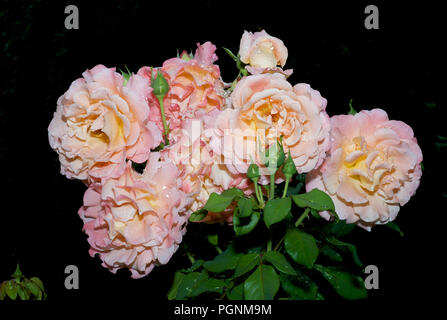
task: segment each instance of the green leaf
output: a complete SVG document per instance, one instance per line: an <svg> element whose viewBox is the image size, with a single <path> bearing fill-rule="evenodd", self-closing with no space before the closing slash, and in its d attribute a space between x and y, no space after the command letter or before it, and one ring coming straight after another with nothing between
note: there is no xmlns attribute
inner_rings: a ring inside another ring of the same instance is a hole
<svg viewBox="0 0 447 320"><path fill-rule="evenodd" d="M228 197L232 197L237 198L242 197L244 196L244 192L241 190L237 188L229 188L231 189L224 190L221 195L224 196Z"/></svg>
<svg viewBox="0 0 447 320"><path fill-rule="evenodd" d="M340 262L344 260L343 259L341 255L336 251L332 248L327 245L323 245L321 248L321 252L331 260L336 262Z"/></svg>
<svg viewBox="0 0 447 320"><path fill-rule="evenodd" d="M223 191L220 195L214 192L211 194L206 204L203 209L212 212L221 212L223 211L233 202L234 198L243 196L243 192L240 189L234 188Z"/></svg>
<svg viewBox="0 0 447 320"><path fill-rule="evenodd" d="M251 215L253 210L253 203L252 198L241 198L238 200L239 216L242 218L247 217Z"/></svg>
<svg viewBox="0 0 447 320"><path fill-rule="evenodd" d="M308 208L306 207L312 208L318 211L330 211L335 213L335 207L332 200L329 195L322 191L318 189L314 189L309 192L303 194L293 195L292 197L296 205L303 208Z"/></svg>
<svg viewBox="0 0 447 320"><path fill-rule="evenodd" d="M207 292L212 292L222 294L223 290L226 285L226 283L222 280L217 279L213 278L208 278L202 280L198 282L195 288L189 296L190 297L194 297Z"/></svg>
<svg viewBox="0 0 447 320"><path fill-rule="evenodd" d="M39 278L35 277L31 277L29 280L33 282L40 288L42 292L45 292L44 287L42 282Z"/></svg>
<svg viewBox="0 0 447 320"><path fill-rule="evenodd" d="M302 231L295 229L288 229L286 233L284 242L286 251L290 256L296 263L301 264L311 269L318 256L319 252L316 242L313 236Z"/></svg>
<svg viewBox="0 0 447 320"><path fill-rule="evenodd" d="M259 255L255 253L249 253L243 255L239 258L233 278L236 278L250 271L259 264L260 260L259 259Z"/></svg>
<svg viewBox="0 0 447 320"><path fill-rule="evenodd" d="M194 212L190 215L189 220L191 222L197 222L202 220L207 216L208 212L207 210L201 209Z"/></svg>
<svg viewBox="0 0 447 320"><path fill-rule="evenodd" d="M293 277L285 274L280 274L280 280L282 289L287 293L294 299L313 300L318 300L317 295L318 290L318 286L307 276L302 273L299 273L298 276Z"/></svg>
<svg viewBox="0 0 447 320"><path fill-rule="evenodd" d="M290 213L291 209L291 199L288 197L284 198L281 198L269 200L266 204L264 210L264 221L268 229L271 225L279 222L286 218L286 216Z"/></svg>
<svg viewBox="0 0 447 320"><path fill-rule="evenodd" d="M240 59L235 55L228 49L224 47L223 46L224 51L236 62Z"/></svg>
<svg viewBox="0 0 447 320"><path fill-rule="evenodd" d="M312 216L316 219L320 219L321 217L317 210L311 208L310 211Z"/></svg>
<svg viewBox="0 0 447 320"><path fill-rule="evenodd" d="M265 260L266 260L273 264L276 269L281 272L286 274L293 275L297 275L296 271L294 269L287 260L285 256L281 253L276 251L268 251L264 256Z"/></svg>
<svg viewBox="0 0 447 320"><path fill-rule="evenodd" d="M276 294L279 288L280 283L279 278L272 266L266 265L261 265L244 281L244 296L246 300L272 300Z"/></svg>
<svg viewBox="0 0 447 320"><path fill-rule="evenodd" d="M180 283L177 290L176 300L183 300L187 297L191 296L196 287L199 282L203 280L208 278L208 275L204 272L193 272L186 275L185 276Z"/></svg>
<svg viewBox="0 0 447 320"><path fill-rule="evenodd" d="M357 249L355 245L341 241L334 237L326 237L326 240L331 244L337 247L338 248L347 250L352 254L353 260L356 265L360 267L364 267L360 260L358 256Z"/></svg>
<svg viewBox="0 0 447 320"><path fill-rule="evenodd" d="M324 231L329 234L331 234L337 237L341 237L347 235L352 232L352 231L355 227L355 224L347 224L344 220L340 220L329 224L324 227Z"/></svg>
<svg viewBox="0 0 447 320"><path fill-rule="evenodd" d="M30 291L33 296L37 297L41 291L39 287L33 282L27 279L24 282L24 284L29 291Z"/></svg>
<svg viewBox="0 0 447 320"><path fill-rule="evenodd" d="M7 294L6 293L6 281L5 281L0 284L0 300L4 300L4 298L5 298Z"/></svg>
<svg viewBox="0 0 447 320"><path fill-rule="evenodd" d="M402 232L400 228L396 223L392 222L388 222L388 223L384 225L391 229L396 231L401 235L399 236L404 237L404 233Z"/></svg>
<svg viewBox="0 0 447 320"><path fill-rule="evenodd" d="M5 291L6 293L12 300L16 300L18 287L14 280L9 280L6 284Z"/></svg>
<svg viewBox="0 0 447 320"><path fill-rule="evenodd" d="M21 300L29 300L30 295L30 291L24 286L20 285L17 285L17 292Z"/></svg>
<svg viewBox="0 0 447 320"><path fill-rule="evenodd" d="M245 298L243 297L244 291L244 283L242 283L232 288L227 295L228 299L231 300L242 300Z"/></svg>
<svg viewBox="0 0 447 320"><path fill-rule="evenodd" d="M330 267L324 267L320 265L314 265L314 269L320 272L325 279L330 283L338 294L344 298L352 300L366 298L367 296L367 291L364 285L364 281L361 277L352 275L344 271L340 271L334 268Z"/></svg>
<svg viewBox="0 0 447 320"><path fill-rule="evenodd" d="M238 262L240 255L239 253L236 253L234 248L231 244L224 252L220 254L210 261L206 261L203 266L207 270L214 273L219 273L223 272L227 270L231 270L235 268Z"/></svg>
<svg viewBox="0 0 447 320"><path fill-rule="evenodd" d="M217 246L218 244L218 234L209 234L208 236L207 234L207 239L210 244L214 246Z"/></svg>
<svg viewBox="0 0 447 320"><path fill-rule="evenodd" d="M250 216L250 220L246 225L242 225L238 216L238 208L236 208L234 212L233 219L233 224L234 230L237 236L239 236L247 234L253 230L257 225L259 221L260 217L260 213L256 211L253 211L253 214Z"/></svg>
<svg viewBox="0 0 447 320"><path fill-rule="evenodd" d="M185 274L182 273L177 271L175 274L173 282L169 291L167 295L168 300L172 300L176 298L178 290L179 287L181 282L182 282L185 277Z"/></svg>

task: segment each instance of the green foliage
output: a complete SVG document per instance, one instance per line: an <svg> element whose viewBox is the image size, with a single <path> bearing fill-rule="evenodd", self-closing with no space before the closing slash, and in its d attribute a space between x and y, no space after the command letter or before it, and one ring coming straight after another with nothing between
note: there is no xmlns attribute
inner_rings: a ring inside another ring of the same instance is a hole
<svg viewBox="0 0 447 320"><path fill-rule="evenodd" d="M330 211L335 214L335 207L332 200L326 193L318 189L314 189L309 192L302 194L297 195L293 195L292 198L295 203L298 207L305 208L309 208L314 209L318 211Z"/></svg>
<svg viewBox="0 0 447 320"><path fill-rule="evenodd" d="M126 64L125 67L126 71L124 71L120 69L119 70L121 73L123 77L123 86L126 86L127 83L130 78L130 77L132 74L129 70Z"/></svg>
<svg viewBox="0 0 447 320"><path fill-rule="evenodd" d="M248 172L248 176L254 184L254 193L247 197L241 190L234 188L225 191L220 194L212 193L203 209L194 212L190 217L189 221L202 221L209 212L226 212L233 210L233 230L222 227L218 228L203 224L196 225L203 227L197 236L203 244L214 248L218 255L195 260L190 252L186 252L192 265L177 272L174 277L172 286L168 294L168 299L195 299L200 296L205 295L218 299L239 300L289 299L320 300L327 296L324 291L331 287L320 283L328 281L339 295L347 299L357 299L366 297L367 293L361 278L355 274L363 267L355 246L338 238L349 235L355 226L338 219L332 199L325 192L315 189L305 193L300 193L305 181L305 175L297 173L289 152L286 160L281 143L272 145L266 152L266 158L279 164L273 171L281 170L286 178L285 187L277 186L272 178L269 186L258 186L259 174L259 167L252 164ZM332 223L320 218L320 211L329 211L335 219ZM189 244L184 248L196 248L194 244ZM346 270L341 268L347 266L352 269Z"/></svg>
<svg viewBox="0 0 447 320"><path fill-rule="evenodd" d="M346 221L340 220L335 222L328 224L323 228L326 233L330 235L334 235L336 237L342 237L347 235L352 232L355 226L354 224L348 224L344 222Z"/></svg>
<svg viewBox="0 0 447 320"><path fill-rule="evenodd" d="M226 53L236 62L236 66L239 71L239 75L247 76L248 74L247 70L245 69L245 65L240 59L239 53L238 55L234 55L229 49L225 48L223 48Z"/></svg>
<svg viewBox="0 0 447 320"><path fill-rule="evenodd" d="M230 245L224 252L220 254L210 261L206 261L204 264L205 269L211 272L218 273L233 269L235 268L239 258L240 254L235 251L234 247Z"/></svg>
<svg viewBox="0 0 447 320"><path fill-rule="evenodd" d="M240 257L237 264L235 272L233 277L236 278L241 276L250 271L259 264L260 260L259 254L253 253L249 253Z"/></svg>
<svg viewBox="0 0 447 320"><path fill-rule="evenodd" d="M239 208L234 209L233 220L233 226L236 236L240 236L245 235L249 233L253 230L254 230L257 225L260 218L260 213L256 211L250 216L249 221L247 224L242 224L242 223L239 216Z"/></svg>
<svg viewBox="0 0 447 320"><path fill-rule="evenodd" d="M297 263L305 266L311 268L316 260L319 254L319 250L317 246L316 242L313 236L309 234L299 230L295 229L288 229L286 233L284 242L286 251L293 260Z"/></svg>
<svg viewBox="0 0 447 320"><path fill-rule="evenodd" d="M288 262L286 258L282 253L275 251L269 251L264 255L264 259L269 262L279 271L285 274L291 275L293 276L297 275L297 273L294 269L292 265Z"/></svg>
<svg viewBox="0 0 447 320"><path fill-rule="evenodd" d="M350 99L349 106L349 110L348 114L350 115L354 115L357 114L357 111L353 108L352 103L352 99Z"/></svg>
<svg viewBox="0 0 447 320"><path fill-rule="evenodd" d="M302 273L298 273L296 277L294 277L284 274L280 274L280 280L282 289L293 299L308 300L318 300L318 287L315 282L312 281L309 277Z"/></svg>
<svg viewBox="0 0 447 320"><path fill-rule="evenodd" d="M213 192L210 196L205 206L204 207L205 210L212 212L221 212L228 208L235 198L242 197L244 193L239 189L234 188L226 190L220 194L218 194Z"/></svg>
<svg viewBox="0 0 447 320"><path fill-rule="evenodd" d="M324 278L330 283L338 294L343 297L351 300L356 299L367 298L367 291L364 285L363 279L357 276L353 276L353 275L347 272L338 270L332 267L324 267L320 265L315 265L314 268L321 273Z"/></svg>
<svg viewBox="0 0 447 320"><path fill-rule="evenodd" d="M244 281L244 295L245 299L250 300L272 300L276 294L279 288L280 284L278 275L272 267L268 265L261 265Z"/></svg>
<svg viewBox="0 0 447 320"><path fill-rule="evenodd" d="M0 285L0 300L4 300L8 297L9 299L16 300L18 297L22 300L43 300L47 298L47 296L42 282L39 278L35 277L27 278L23 275L20 268L18 263L16 269L12 277L12 279L3 281Z"/></svg>
<svg viewBox="0 0 447 320"><path fill-rule="evenodd" d="M388 223L384 225L391 229L398 232L402 238L403 236L404 238L404 233L402 232L400 228L396 223L392 222L388 222Z"/></svg>
<svg viewBox="0 0 447 320"><path fill-rule="evenodd" d="M269 227L273 224L277 223L285 219L288 214L290 213L291 209L291 199L287 197L288 198L281 198L269 200L266 204L264 210L264 221L267 227Z"/></svg>
<svg viewBox="0 0 447 320"><path fill-rule="evenodd" d="M352 255L353 260L356 265L362 268L363 268L363 265L360 260L358 256L357 249L353 244L351 244L341 241L338 239L334 237L327 237L327 242L340 249L349 251Z"/></svg>
<svg viewBox="0 0 447 320"><path fill-rule="evenodd" d="M197 222L202 220L207 216L208 212L208 211L204 209L200 209L200 210L194 212L190 215L189 220L189 221L193 222Z"/></svg>

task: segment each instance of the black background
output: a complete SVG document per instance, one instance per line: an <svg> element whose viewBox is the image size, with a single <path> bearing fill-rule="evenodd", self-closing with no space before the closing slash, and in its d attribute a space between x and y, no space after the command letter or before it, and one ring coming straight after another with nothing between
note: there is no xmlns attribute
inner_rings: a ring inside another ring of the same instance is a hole
<svg viewBox="0 0 447 320"><path fill-rule="evenodd" d="M163 61L176 55L177 49L195 50L196 42L212 41L218 48L217 53L223 79L230 83L237 73L234 63L221 48L226 47L237 53L243 30L258 31L262 29L284 41L290 53L286 66L295 70L289 79L290 83L307 82L328 99L327 112L331 115L347 113L350 98L356 110L378 107L387 111L391 119L401 120L412 126L424 155L424 169L421 184L416 194L400 212L396 220L405 234L404 238L387 228L377 227L370 233L357 228L350 240L358 245L359 254L364 263L378 265L380 272L380 289L370 293L368 301L361 304L366 309L388 303L412 301L425 302L438 296L434 289L444 289L443 255L445 212L445 150L435 148L436 135L446 135L443 113L445 80L442 63L445 55L440 49L445 38L440 7L426 1L417 3L381 1L302 1L280 2L183 1L179 4L168 1L2 1L0 11L1 25L0 183L1 187L0 232L0 281L10 277L18 260L25 275L41 277L50 300L103 299L110 297L135 299L142 298L153 303L164 300L175 269L185 262L185 257L177 253L168 265L156 268L148 277L133 281L125 269L114 276L101 266L99 259L88 256L88 246L77 211L81 205L84 185L61 176L56 153L48 145L47 128L56 107L56 100L83 71L100 63L110 67L123 68L125 64L135 73L141 65L160 66ZM80 30L64 29L64 7L70 4L78 5L80 15ZM64 286L64 267L73 264L80 269L80 290L66 290ZM365 30L365 6L373 3L379 7L380 30Z"/></svg>

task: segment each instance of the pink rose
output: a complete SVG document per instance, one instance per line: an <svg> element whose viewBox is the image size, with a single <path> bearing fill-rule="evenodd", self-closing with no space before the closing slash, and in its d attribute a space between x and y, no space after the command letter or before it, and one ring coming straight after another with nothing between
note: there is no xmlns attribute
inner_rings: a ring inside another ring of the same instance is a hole
<svg viewBox="0 0 447 320"><path fill-rule="evenodd" d="M224 85L221 79L219 67L213 64L217 59L215 52L216 48L211 42L207 42L202 45L197 44L198 47L193 58L184 53L179 57L170 59L164 62L160 69L163 73L169 84L170 89L163 102L168 123L171 130L181 127L184 120L188 118L195 118L195 113L200 110L207 112L216 109L220 109L223 105L225 101L224 96ZM161 131L162 129L160 108L154 108L151 118L159 124ZM151 80L151 71L149 67L142 67L138 73ZM152 99L153 103L158 105L158 100Z"/></svg>
<svg viewBox="0 0 447 320"><path fill-rule="evenodd" d="M234 109L226 109L218 116L216 126L220 131L220 136L212 139L211 145L216 153L222 155L224 162L232 174L246 173L249 165L253 161L261 167L262 176L259 183L267 183L268 172L263 164L260 152L283 137L283 145L286 153L290 150L294 162L299 173L305 173L319 166L324 159L330 143L329 136L330 125L328 116L325 111L327 100L322 98L319 92L310 88L308 84L298 84L293 87L281 74L261 74L244 77L236 86L231 96L232 105Z"/></svg>
<svg viewBox="0 0 447 320"><path fill-rule="evenodd" d="M84 196L84 205L79 209L79 214L84 223L84 230L88 236L88 241L91 247L89 255L99 254L104 266L114 273L121 268L128 268L132 274L132 278L139 278L148 274L154 266L166 264L177 249L182 240L189 215L186 209L189 205L190 200L180 189L178 182L178 171L175 165L167 161L159 161L160 153L151 153L147 164L144 173L140 174L133 170L129 161L124 172L120 177L109 179L102 184L97 183L91 184Z"/></svg>
<svg viewBox="0 0 447 320"><path fill-rule="evenodd" d="M316 188L327 192L333 199L338 216L348 223L355 223L369 231L375 224L384 224L395 219L399 210L415 193L420 181L422 154L412 130L409 126L400 121L389 120L386 112L380 109L374 109L370 111L362 111L354 115L340 115L331 117L332 133L332 145L329 156L318 170L313 171L307 175L306 189L309 191ZM324 211L323 216L329 220L329 214Z"/></svg>
<svg viewBox="0 0 447 320"><path fill-rule="evenodd" d="M147 79L138 75L132 75L124 87L122 75L115 72L115 68L107 68L102 65L98 65L92 69L84 72L83 77L73 82L67 92L58 99L56 111L48 129L50 146L58 153L61 166L61 173L71 179L75 178L86 181L96 181L103 178L120 176L124 170L126 158L139 163L147 160L150 149L158 146L162 139L161 132L155 124L148 121L150 109L146 98L152 89L148 85Z"/></svg>
<svg viewBox="0 0 447 320"><path fill-rule="evenodd" d="M209 196L214 192L220 194L225 190L234 187L242 189L248 194L252 193L251 184L246 176L241 174L234 174L230 172L225 165L221 164L218 156L214 153L209 144L210 138L214 130L215 120L221 112L217 109L206 113L204 111L196 113L197 118L184 121L182 128L178 128L170 132L169 139L171 144L161 151L164 158L168 159L174 163L180 171L179 179L182 181L182 190L187 193L192 195L193 200L189 210L192 212L202 209L208 200ZM228 210L223 213L209 213L207 217L200 222L214 223L219 222L232 222L232 210Z"/></svg>
<svg viewBox="0 0 447 320"><path fill-rule="evenodd" d="M284 44L280 39L271 36L263 30L262 31L253 33L245 31L241 39L239 52L241 61L255 68L275 68L277 65L284 66L288 56L288 51Z"/></svg>

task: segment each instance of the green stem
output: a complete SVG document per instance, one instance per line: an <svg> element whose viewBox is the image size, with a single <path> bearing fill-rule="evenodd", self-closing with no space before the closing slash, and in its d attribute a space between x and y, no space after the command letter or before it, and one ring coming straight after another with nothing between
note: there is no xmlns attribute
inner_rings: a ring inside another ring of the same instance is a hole
<svg viewBox="0 0 447 320"><path fill-rule="evenodd" d="M262 209L263 207L264 209L265 205L261 188L256 182L255 184L255 191L258 202L260 205Z"/></svg>
<svg viewBox="0 0 447 320"><path fill-rule="evenodd" d="M195 263L195 260L191 253L190 253L186 247L187 246L183 246L183 249L189 260L192 265Z"/></svg>
<svg viewBox="0 0 447 320"><path fill-rule="evenodd" d="M218 253L218 254L222 254L223 252L220 248L220 247L216 245L215 248Z"/></svg>
<svg viewBox="0 0 447 320"><path fill-rule="evenodd" d="M271 231L269 237L267 244L267 252L271 251L272 249L272 238Z"/></svg>
<svg viewBox="0 0 447 320"><path fill-rule="evenodd" d="M289 179L286 177L285 185L284 190L282 197L282 199L283 197L284 199L287 194L288 187L289 183Z"/></svg>
<svg viewBox="0 0 447 320"><path fill-rule="evenodd" d="M161 114L164 131L163 135L165 136L165 145L168 145L169 143L168 138L169 128L167 124L164 107L163 98L159 98L157 97L159 101L160 105Z"/></svg>
<svg viewBox="0 0 447 320"><path fill-rule="evenodd" d="M284 240L285 237L282 237L273 250L276 251L277 251L280 246Z"/></svg>
<svg viewBox="0 0 447 320"><path fill-rule="evenodd" d="M295 227L299 228L298 227L302 222L308 215L310 211L310 208L306 208L304 212L298 219L295 224Z"/></svg>
<svg viewBox="0 0 447 320"><path fill-rule="evenodd" d="M274 198L275 182L275 173L273 173L270 177L270 183L269 200L270 200Z"/></svg>

